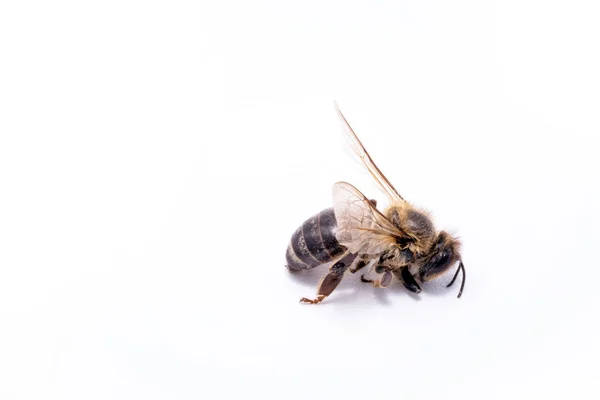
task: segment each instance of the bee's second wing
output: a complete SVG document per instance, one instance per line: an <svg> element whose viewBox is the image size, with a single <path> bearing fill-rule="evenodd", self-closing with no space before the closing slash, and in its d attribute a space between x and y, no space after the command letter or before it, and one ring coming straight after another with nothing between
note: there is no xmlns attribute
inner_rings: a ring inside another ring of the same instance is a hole
<svg viewBox="0 0 600 400"><path fill-rule="evenodd" d="M397 242L397 238L405 236L382 214L373 205L360 191L350 184L345 182L337 182L333 188L334 211L338 227L336 235L337 240L343 245L347 247L351 253L379 254Z"/></svg>

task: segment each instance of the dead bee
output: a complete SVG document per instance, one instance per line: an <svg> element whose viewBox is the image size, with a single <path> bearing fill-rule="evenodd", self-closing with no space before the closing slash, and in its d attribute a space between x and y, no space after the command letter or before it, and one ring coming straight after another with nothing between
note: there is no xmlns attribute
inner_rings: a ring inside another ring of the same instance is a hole
<svg viewBox="0 0 600 400"><path fill-rule="evenodd" d="M381 212L376 207L376 201L367 199L358 189L346 182L338 182L333 187L333 206L308 219L294 232L286 253L287 267L292 271L306 270L328 263L332 263L326 276L320 281L316 299L301 298L301 302L313 304L319 303L332 293L341 281L346 270L355 273L369 264L377 275L376 280L366 279L364 273L360 279L364 282L369 282L378 287L388 287L394 275L411 292L418 293L422 290L418 282L426 282L435 278L449 269L456 262L460 263L448 287L452 285L462 269L462 282L458 295L460 299L465 283L465 271L460 254L460 242L448 232L436 230L428 214L405 201L376 165L337 106L337 111L346 128L346 136L354 152L378 185L390 200L390 205Z"/></svg>

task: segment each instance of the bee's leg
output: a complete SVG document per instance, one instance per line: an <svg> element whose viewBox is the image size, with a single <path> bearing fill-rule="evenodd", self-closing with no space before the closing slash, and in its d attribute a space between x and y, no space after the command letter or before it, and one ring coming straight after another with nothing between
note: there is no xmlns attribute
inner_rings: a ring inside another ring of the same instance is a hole
<svg viewBox="0 0 600 400"><path fill-rule="evenodd" d="M317 296L315 299L301 298L300 302L304 303L315 304L319 303L332 293L342 280L344 273L352 263L356 257L356 254L348 254L329 268L329 272L321 281L318 287Z"/></svg>
<svg viewBox="0 0 600 400"><path fill-rule="evenodd" d="M422 289L412 275L407 267L403 267L399 272L394 273L397 278L400 279L406 289L414 293L420 293Z"/></svg>
<svg viewBox="0 0 600 400"><path fill-rule="evenodd" d="M368 279L364 277L364 273L361 277L361 281L367 283L372 283L374 287L378 287L383 288L387 287L391 283L392 275L391 271L381 266L375 268L376 272L381 274L379 278L375 280Z"/></svg>
<svg viewBox="0 0 600 400"><path fill-rule="evenodd" d="M353 265L350 269L350 273L354 273L358 271L368 265L370 261L370 257L366 254L362 254L358 256Z"/></svg>

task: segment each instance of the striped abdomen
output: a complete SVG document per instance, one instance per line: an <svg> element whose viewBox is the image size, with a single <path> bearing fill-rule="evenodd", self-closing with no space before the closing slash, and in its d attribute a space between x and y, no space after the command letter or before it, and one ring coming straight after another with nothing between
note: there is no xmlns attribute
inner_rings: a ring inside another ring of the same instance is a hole
<svg viewBox="0 0 600 400"><path fill-rule="evenodd" d="M337 260L346 252L346 247L340 244L335 237L335 232L337 225L333 208L329 208L305 221L300 228L298 228L292 237L286 253L287 267L292 270L300 270L313 268L323 264Z"/></svg>

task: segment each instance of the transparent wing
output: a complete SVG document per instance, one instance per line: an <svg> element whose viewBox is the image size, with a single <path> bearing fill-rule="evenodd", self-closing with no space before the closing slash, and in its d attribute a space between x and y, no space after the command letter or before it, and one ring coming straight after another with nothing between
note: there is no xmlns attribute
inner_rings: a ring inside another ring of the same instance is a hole
<svg viewBox="0 0 600 400"><path fill-rule="evenodd" d="M407 235L394 226L360 191L350 184L345 182L338 182L333 187L333 198L334 210L338 228L336 235L337 240L353 253L378 254L397 243L398 238L408 237Z"/></svg>
<svg viewBox="0 0 600 400"><path fill-rule="evenodd" d="M335 102L336 109L345 127L345 136L346 142L351 152L357 157L359 161L366 169L375 181L378 186L389 198L392 202L404 199L402 197L397 191L377 166L374 162L358 137L344 116L336 103Z"/></svg>

